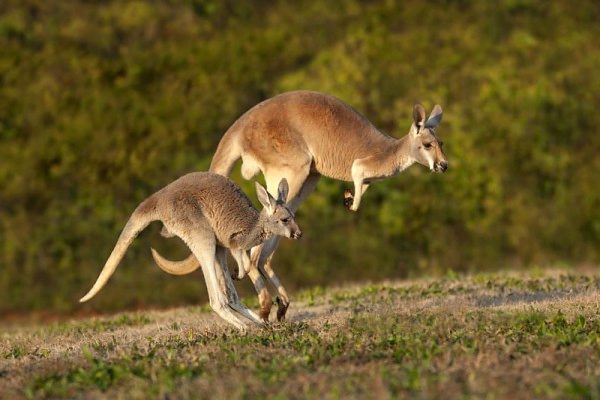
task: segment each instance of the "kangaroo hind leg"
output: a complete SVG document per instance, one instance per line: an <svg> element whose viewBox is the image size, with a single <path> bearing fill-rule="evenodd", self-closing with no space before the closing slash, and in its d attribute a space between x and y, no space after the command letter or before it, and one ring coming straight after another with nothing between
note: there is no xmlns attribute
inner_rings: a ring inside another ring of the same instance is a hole
<svg viewBox="0 0 600 400"><path fill-rule="evenodd" d="M234 286L229 272L227 266L226 249L221 246L217 246L216 259L218 264L217 273L217 278L220 284L220 286L225 288L229 307L231 308L245 318L258 325L262 326L263 324L258 316L241 303ZM242 264L239 268L243 269Z"/></svg>
<svg viewBox="0 0 600 400"><path fill-rule="evenodd" d="M244 179L249 180L253 178L260 170L260 166L254 157L248 154L242 154L242 160L241 173Z"/></svg>
<svg viewBox="0 0 600 400"><path fill-rule="evenodd" d="M219 282L217 270L219 266L216 260L216 250L217 248L216 239L213 232L202 232L203 234L195 230L187 236L185 235L180 236L188 245L191 250L202 266L202 271L206 282L209 298L209 302L212 309L222 318L236 327L241 330L245 330L247 325L237 316L233 312L229 306L231 299L236 298L237 294L221 282Z"/></svg>

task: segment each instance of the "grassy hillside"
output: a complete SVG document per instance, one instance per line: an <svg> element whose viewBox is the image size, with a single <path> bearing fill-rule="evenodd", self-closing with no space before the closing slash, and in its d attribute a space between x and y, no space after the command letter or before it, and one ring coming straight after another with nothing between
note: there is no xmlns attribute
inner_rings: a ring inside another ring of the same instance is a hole
<svg viewBox="0 0 600 400"><path fill-rule="evenodd" d="M600 399L600 276L590 271L553 270L543 272L483 274L355 286L327 290L318 288L302 292L290 311L291 322L240 333L228 327L204 306L152 312L125 313L106 318L96 318L24 327L3 327L0 333L0 397L141 398L399 398Z"/></svg>
<svg viewBox="0 0 600 400"><path fill-rule="evenodd" d="M512 0L494 1L339 1L333 10L330 2L319 0L291 2L189 0L176 2L3 0L0 4L0 314L36 311L71 312L192 304L202 299L204 283L200 277L170 278L151 265L150 244L174 259L187 253L180 242L162 239L154 225L136 241L105 292L83 309L76 301L96 278L129 214L142 199L185 172L207 168L221 135L240 114L263 99L291 89L316 89L342 98L384 131L398 137L408 132L413 104L420 100L428 110L437 102L446 110L438 132L445 143L451 170L442 177L416 165L397 178L374 184L365 195L359 215L350 215L342 205L342 192L349 184L324 179L299 212L298 220L306 235L300 243L284 242L274 262L288 289L329 284L333 280L377 280L436 273L490 270L507 265L550 265L600 261L600 192L597 184L600 114L600 4L597 0L571 1ZM252 182L244 182L244 189L254 196Z"/></svg>

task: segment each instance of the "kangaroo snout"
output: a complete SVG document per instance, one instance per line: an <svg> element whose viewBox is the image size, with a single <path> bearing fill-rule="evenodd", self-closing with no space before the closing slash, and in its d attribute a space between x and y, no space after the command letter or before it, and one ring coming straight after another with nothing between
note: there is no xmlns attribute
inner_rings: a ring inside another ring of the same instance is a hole
<svg viewBox="0 0 600 400"><path fill-rule="evenodd" d="M436 172L446 172L446 171L448 168L448 162L446 161L442 161L438 163L437 163L435 167Z"/></svg>
<svg viewBox="0 0 600 400"><path fill-rule="evenodd" d="M299 230L298 230L291 233L291 238L296 240L301 238L302 236L302 232Z"/></svg>

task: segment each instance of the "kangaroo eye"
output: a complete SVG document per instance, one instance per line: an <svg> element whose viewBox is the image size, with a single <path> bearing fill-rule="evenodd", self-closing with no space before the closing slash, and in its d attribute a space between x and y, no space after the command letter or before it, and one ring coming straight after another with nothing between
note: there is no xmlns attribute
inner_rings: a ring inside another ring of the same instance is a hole
<svg viewBox="0 0 600 400"><path fill-rule="evenodd" d="M430 143L424 143L424 147L427 149L430 149L432 146L432 144Z"/></svg>
<svg viewBox="0 0 600 400"><path fill-rule="evenodd" d="M282 221L280 222L287 223L288 223L290 219L288 218L284 218L280 220Z"/></svg>

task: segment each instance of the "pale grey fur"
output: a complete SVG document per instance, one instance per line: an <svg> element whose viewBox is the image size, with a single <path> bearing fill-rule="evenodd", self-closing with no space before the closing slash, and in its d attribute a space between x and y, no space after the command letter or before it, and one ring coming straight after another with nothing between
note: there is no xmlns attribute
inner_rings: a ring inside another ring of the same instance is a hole
<svg viewBox="0 0 600 400"><path fill-rule="evenodd" d="M242 330L247 325L238 315L258 324L262 323L255 314L242 305L236 292L226 265L225 248L229 248L236 259L241 276L250 269L247 251L275 235L283 235L293 238L299 238L301 233L293 218L293 214L285 204L288 183L283 179L279 186L280 197L276 200L257 183L258 197L265 208L260 212L256 210L249 199L235 183L220 175L208 172L197 172L185 175L160 190L142 202L130 217L99 277L93 287L80 301L87 301L100 291L113 273L134 238L152 221L160 221L164 224L162 234L166 236L179 236L190 248L195 258L203 266L211 307L223 318ZM164 268L167 272L181 274L181 270Z"/></svg>

